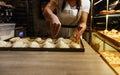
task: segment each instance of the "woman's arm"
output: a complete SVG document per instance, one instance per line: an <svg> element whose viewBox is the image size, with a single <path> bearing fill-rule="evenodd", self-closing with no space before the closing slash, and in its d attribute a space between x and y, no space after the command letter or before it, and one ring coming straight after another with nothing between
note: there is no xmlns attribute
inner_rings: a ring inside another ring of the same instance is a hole
<svg viewBox="0 0 120 75"><path fill-rule="evenodd" d="M82 35L85 30L87 25L86 26L88 15L88 13L86 12L82 12L81 15L80 22L79 20L78 27L78 32L76 38L77 39L79 39L81 35Z"/></svg>
<svg viewBox="0 0 120 75"><path fill-rule="evenodd" d="M56 4L54 1L50 1L46 6L44 9L43 14L46 20L50 22L50 30L52 37L54 37L59 33L61 26L61 24L58 18L53 12L56 8L57 5Z"/></svg>
<svg viewBox="0 0 120 75"><path fill-rule="evenodd" d="M48 2L48 3L43 10L43 14L46 20L50 21L51 20L53 15L55 14L53 12L56 8L56 3L52 1Z"/></svg>

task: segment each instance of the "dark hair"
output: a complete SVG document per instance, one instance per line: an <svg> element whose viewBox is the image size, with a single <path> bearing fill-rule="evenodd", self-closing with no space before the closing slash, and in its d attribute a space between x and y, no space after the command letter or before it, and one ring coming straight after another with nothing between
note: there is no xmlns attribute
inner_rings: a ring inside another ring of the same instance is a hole
<svg viewBox="0 0 120 75"><path fill-rule="evenodd" d="M80 10L81 2L80 0L76 0L76 3L77 7L75 7L79 10L78 11ZM65 7L67 0L63 0L62 6L62 10L61 10L62 12Z"/></svg>

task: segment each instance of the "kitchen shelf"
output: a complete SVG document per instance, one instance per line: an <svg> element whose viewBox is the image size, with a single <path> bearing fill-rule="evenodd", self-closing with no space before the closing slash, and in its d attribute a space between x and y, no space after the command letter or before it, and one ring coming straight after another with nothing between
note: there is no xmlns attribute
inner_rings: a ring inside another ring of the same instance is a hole
<svg viewBox="0 0 120 75"><path fill-rule="evenodd" d="M120 21L120 13L117 13L116 11L120 9L118 8L120 4L120 1L117 0L113 1L108 0L104 1L98 0L100 1L95 0L91 0L91 19L90 23L91 31L94 30L103 30L108 29L109 30L113 28L115 28L118 30L120 26L119 27ZM117 9L113 8L111 10L115 10L115 12L115 13L110 14L102 15L99 13L103 10L110 11L110 7L111 8L110 6L114 4L116 3L114 2L118 2L117 5L115 5ZM113 27L112 24L113 24L111 20L117 21ZM103 26L100 26L100 24L97 23L100 22L104 22L104 25L103 23L101 24ZM98 3L98 5L94 5L97 1ZM99 10L100 7L101 10ZM117 26L117 27L115 26L117 25ZM101 4L102 3L104 4ZM116 23L119 23L117 24ZM99 28L100 27L102 28Z"/></svg>
<svg viewBox="0 0 120 75"><path fill-rule="evenodd" d="M106 16L111 17L120 17L120 14L108 14L108 15L96 16L92 18L106 18Z"/></svg>

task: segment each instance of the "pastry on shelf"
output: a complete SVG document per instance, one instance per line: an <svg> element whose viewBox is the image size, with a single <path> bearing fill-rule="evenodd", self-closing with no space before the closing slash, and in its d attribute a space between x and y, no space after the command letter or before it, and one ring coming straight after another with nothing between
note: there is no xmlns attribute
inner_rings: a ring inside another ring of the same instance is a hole
<svg viewBox="0 0 120 75"><path fill-rule="evenodd" d="M103 31L103 34L108 34L109 31L106 29Z"/></svg>
<svg viewBox="0 0 120 75"><path fill-rule="evenodd" d="M104 15L111 14L115 14L115 10L108 10L110 11L106 10L102 10L101 12L100 10L100 15Z"/></svg>
<svg viewBox="0 0 120 75"><path fill-rule="evenodd" d="M120 13L120 10L116 10L115 13L117 13L115 14Z"/></svg>
<svg viewBox="0 0 120 75"><path fill-rule="evenodd" d="M112 51L104 51L106 52L102 52L103 57L105 57L105 58L108 62L110 64L120 64L120 54L118 52Z"/></svg>
<svg viewBox="0 0 120 75"><path fill-rule="evenodd" d="M104 30L103 33L105 35L112 38L120 38L120 32L118 30L112 29L113 30L108 31L110 30Z"/></svg>

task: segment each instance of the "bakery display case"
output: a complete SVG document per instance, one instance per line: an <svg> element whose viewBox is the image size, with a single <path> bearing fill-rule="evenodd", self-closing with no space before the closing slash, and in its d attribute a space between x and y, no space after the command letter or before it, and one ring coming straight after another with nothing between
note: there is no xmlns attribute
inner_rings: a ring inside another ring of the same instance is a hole
<svg viewBox="0 0 120 75"><path fill-rule="evenodd" d="M114 70L119 74L120 74L120 62L119 64L120 60L120 45L119 47L120 43L120 42L116 41L115 40L110 38L105 35L101 34L101 32L96 32L98 33L92 33L92 38L91 45L94 50L96 50L96 52L98 52L106 63Z"/></svg>
<svg viewBox="0 0 120 75"><path fill-rule="evenodd" d="M120 38L119 40L120 36L120 24L119 26L120 22L120 13L115 11L119 11L120 10L119 5L120 7L120 1L118 0L113 1L111 0L98 0L100 1L95 0L91 0L91 29L93 34L90 35L94 36L96 34L100 36L99 38L104 38L104 41L106 41L110 42L110 45L118 46L119 48L120 44ZM94 38L93 36L91 41L95 39ZM103 8L100 8L101 7Z"/></svg>
<svg viewBox="0 0 120 75"><path fill-rule="evenodd" d="M111 67L118 73L120 74L120 63L118 63L120 59L120 14L119 9L120 11L119 5L120 7L120 1L118 0L102 0L96 1L98 0L92 0L91 3L92 3L91 12L91 31L92 29L91 38L92 36L91 41L91 45L93 49L97 51L106 62Z"/></svg>
<svg viewBox="0 0 120 75"><path fill-rule="evenodd" d="M120 36L120 24L119 26L120 22L120 13L118 11L120 10L119 5L120 7L120 1L118 0L113 1L111 0L98 0L100 1L95 0L91 0L91 6L92 4L91 9L91 26L92 34L90 35L94 36L95 34L95 36L99 35L99 38L104 38L101 40L110 42L110 45L118 47L120 46L120 38L119 40ZM91 41L95 40L94 39L94 38L93 36ZM103 8L100 8L101 7Z"/></svg>

